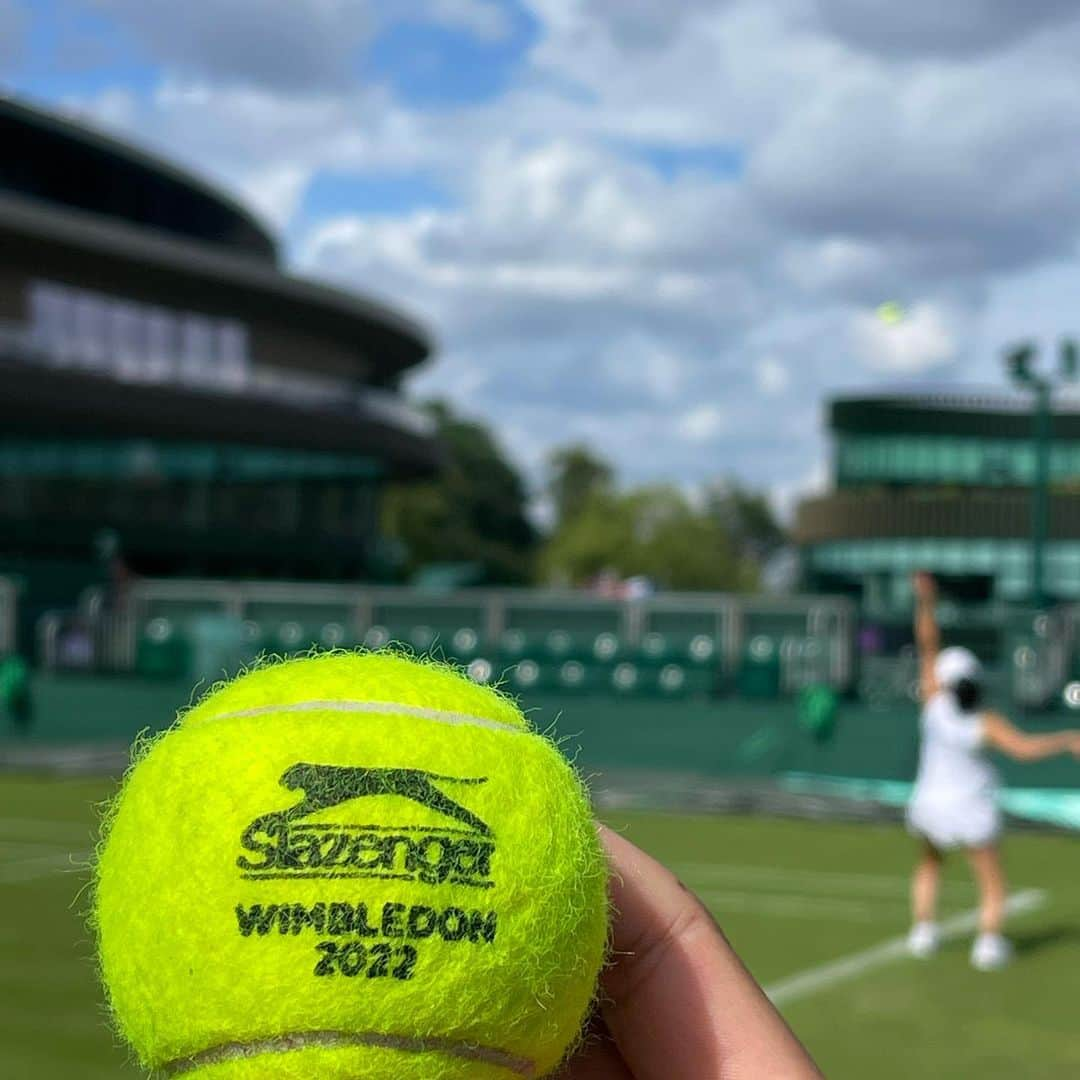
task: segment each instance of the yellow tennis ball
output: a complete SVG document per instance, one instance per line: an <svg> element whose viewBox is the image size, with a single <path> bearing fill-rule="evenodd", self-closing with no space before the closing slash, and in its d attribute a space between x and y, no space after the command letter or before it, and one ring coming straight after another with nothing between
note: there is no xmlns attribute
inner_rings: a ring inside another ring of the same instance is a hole
<svg viewBox="0 0 1080 1080"><path fill-rule="evenodd" d="M575 1042L595 991L607 935L606 870L585 794L575 773L549 740L535 733L511 701L447 668L387 653L330 654L262 666L213 691L137 759L108 815L96 870L94 912L102 975L119 1029L146 1067L193 1080L508 1080L549 1074Z"/></svg>
<svg viewBox="0 0 1080 1080"><path fill-rule="evenodd" d="M906 312L903 306L897 301L888 301L879 305L876 310L877 317L885 324L889 326L897 326L905 320L906 316Z"/></svg>

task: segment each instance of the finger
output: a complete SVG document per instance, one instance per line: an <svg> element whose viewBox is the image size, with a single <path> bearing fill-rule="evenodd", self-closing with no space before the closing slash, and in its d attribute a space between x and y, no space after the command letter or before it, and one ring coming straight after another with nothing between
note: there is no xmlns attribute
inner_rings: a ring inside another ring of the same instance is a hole
<svg viewBox="0 0 1080 1080"><path fill-rule="evenodd" d="M604 1018L633 1076L640 1080L669 1080L672 1076L708 1080L749 1080L759 1078L800 1080L820 1076L807 1054L735 954L705 908L668 870L623 838L602 827L601 835L613 869L612 896L616 914L613 933L614 958L602 981L608 1000L604 1007Z"/></svg>
<svg viewBox="0 0 1080 1080"><path fill-rule="evenodd" d="M601 1020L593 1024L580 1050L563 1069L557 1073L556 1080L635 1080L622 1060L611 1034Z"/></svg>

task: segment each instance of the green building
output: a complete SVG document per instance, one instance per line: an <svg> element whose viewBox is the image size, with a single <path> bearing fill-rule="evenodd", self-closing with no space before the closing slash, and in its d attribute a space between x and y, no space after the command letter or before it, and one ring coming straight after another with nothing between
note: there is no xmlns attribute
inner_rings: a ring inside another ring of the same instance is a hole
<svg viewBox="0 0 1080 1080"><path fill-rule="evenodd" d="M1032 485L1037 472L1031 400L998 393L944 391L836 398L828 408L834 489L828 494L806 500L799 508L796 527L806 583L813 588L859 596L868 610L898 611L910 608L910 574L917 569L931 570L941 577L947 594L960 603L1026 602L1031 594ZM1048 599L1059 602L1080 600L1080 404L1059 402L1055 411L1050 463L1050 522L1045 571Z"/></svg>
<svg viewBox="0 0 1080 1080"><path fill-rule="evenodd" d="M378 530L379 495L385 482L432 475L443 459L431 420L406 406L401 380L433 351L425 331L394 309L363 295L294 276L283 269L276 240L244 207L171 163L68 119L0 97L0 573L21 582L22 645L42 610L71 606L86 585L111 580L119 592L131 575L371 580L384 574L393 560Z"/></svg>

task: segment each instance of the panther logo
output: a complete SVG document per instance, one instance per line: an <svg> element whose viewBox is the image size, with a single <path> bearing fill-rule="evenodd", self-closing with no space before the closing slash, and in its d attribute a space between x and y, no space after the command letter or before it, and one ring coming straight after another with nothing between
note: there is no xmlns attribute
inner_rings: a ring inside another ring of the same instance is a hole
<svg viewBox="0 0 1080 1080"><path fill-rule="evenodd" d="M448 785L475 787L487 783L487 778L464 778L445 776L417 769L340 766L300 762L285 770L279 781L286 790L303 792L302 800L289 808L260 815L243 831L237 864L247 878L319 877L338 878L392 878L438 884L448 881L490 888L490 866L495 847L492 829L485 821L442 789ZM396 825L335 822L316 823L305 820L322 812L374 797L403 799L436 812L453 825Z"/></svg>

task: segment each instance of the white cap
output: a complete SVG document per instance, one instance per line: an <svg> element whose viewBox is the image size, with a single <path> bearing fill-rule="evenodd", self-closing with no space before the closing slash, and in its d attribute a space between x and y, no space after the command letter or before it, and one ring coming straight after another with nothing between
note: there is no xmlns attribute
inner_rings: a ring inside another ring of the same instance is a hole
<svg viewBox="0 0 1080 1080"><path fill-rule="evenodd" d="M981 665L973 653L966 648L953 646L942 650L937 656L934 666L934 675L938 685L946 689L954 689L963 679L978 683L982 672Z"/></svg>

